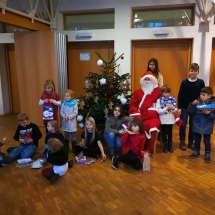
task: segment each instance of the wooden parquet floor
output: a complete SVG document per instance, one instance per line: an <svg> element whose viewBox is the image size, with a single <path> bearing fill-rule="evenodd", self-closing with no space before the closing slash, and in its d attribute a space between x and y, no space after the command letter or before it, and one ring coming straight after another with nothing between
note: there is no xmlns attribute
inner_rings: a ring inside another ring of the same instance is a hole
<svg viewBox="0 0 215 215"><path fill-rule="evenodd" d="M203 149L201 155L198 159L190 159L189 157L191 150L182 151L179 149L178 132L178 127L174 126L174 154L163 153L159 143L157 145L157 154L151 158L151 172L135 171L129 166L120 165L119 170L112 170L110 158L102 163L98 160L92 165L75 164L70 170L53 185L50 185L48 181L41 176L41 169L31 169L30 167L16 168L16 160L8 167L4 167L0 168L0 215L62 215L66 214L73 215L122 215L126 214L133 215L166 215L170 214L177 215L208 215L215 214L215 135L212 135L212 162L208 164L204 162ZM0 138L7 137L7 147L18 144L12 138L17 125L16 115L9 115L11 116L0 117ZM40 145L36 154L33 159L41 157L44 149L44 136L40 141ZM45 136L45 129L41 127L41 130ZM74 155L70 152L69 156L71 159ZM6 145L1 150L6 152ZM47 163L45 167L50 166Z"/></svg>

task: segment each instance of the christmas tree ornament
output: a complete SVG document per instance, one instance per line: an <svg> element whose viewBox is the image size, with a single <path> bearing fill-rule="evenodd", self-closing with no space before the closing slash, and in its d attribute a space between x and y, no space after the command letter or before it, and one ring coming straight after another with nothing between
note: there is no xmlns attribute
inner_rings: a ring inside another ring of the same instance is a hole
<svg viewBox="0 0 215 215"><path fill-rule="evenodd" d="M114 85L112 84L110 84L109 88L112 89L114 88Z"/></svg>
<svg viewBox="0 0 215 215"><path fill-rule="evenodd" d="M82 121L84 117L82 115L78 115L77 117L77 121L80 122Z"/></svg>
<svg viewBox="0 0 215 215"><path fill-rule="evenodd" d="M119 89L122 90L124 89L124 85L125 85L123 80L122 80L119 85L120 85Z"/></svg>
<svg viewBox="0 0 215 215"><path fill-rule="evenodd" d="M81 128L84 128L84 123L80 123L77 125Z"/></svg>
<svg viewBox="0 0 215 215"><path fill-rule="evenodd" d="M89 74L89 78L92 78L92 74Z"/></svg>
<svg viewBox="0 0 215 215"><path fill-rule="evenodd" d="M105 118L109 117L108 116L108 109L106 107L104 111L105 115Z"/></svg>
<svg viewBox="0 0 215 215"><path fill-rule="evenodd" d="M108 70L104 69L104 73L108 72L106 71Z"/></svg>
<svg viewBox="0 0 215 215"><path fill-rule="evenodd" d="M88 105L87 103L86 107L90 107L89 103Z"/></svg>
<svg viewBox="0 0 215 215"><path fill-rule="evenodd" d="M97 96L94 97L94 102L97 103L99 99L99 97Z"/></svg>
<svg viewBox="0 0 215 215"><path fill-rule="evenodd" d="M112 111L113 107L114 104L111 100L108 105L109 106L109 110L110 108Z"/></svg>
<svg viewBox="0 0 215 215"><path fill-rule="evenodd" d="M96 88L100 87L99 86L98 83L98 79L96 79Z"/></svg>
<svg viewBox="0 0 215 215"><path fill-rule="evenodd" d="M85 83L86 88L89 88L90 86L91 81L90 80L86 80Z"/></svg>
<svg viewBox="0 0 215 215"><path fill-rule="evenodd" d="M81 109L82 109L82 111L85 104L84 100L81 100L78 105L80 110Z"/></svg>
<svg viewBox="0 0 215 215"><path fill-rule="evenodd" d="M102 66L103 62L101 59L97 61L97 65L100 66Z"/></svg>
<svg viewBox="0 0 215 215"><path fill-rule="evenodd" d="M127 100L126 98L121 98L120 101L122 105L126 104Z"/></svg>
<svg viewBox="0 0 215 215"><path fill-rule="evenodd" d="M124 56L121 56L121 59L124 59Z"/></svg>
<svg viewBox="0 0 215 215"><path fill-rule="evenodd" d="M105 92L104 96L106 97L107 95Z"/></svg>
<svg viewBox="0 0 215 215"><path fill-rule="evenodd" d="M103 78L99 80L99 83L102 85L106 84L106 80L107 79Z"/></svg>

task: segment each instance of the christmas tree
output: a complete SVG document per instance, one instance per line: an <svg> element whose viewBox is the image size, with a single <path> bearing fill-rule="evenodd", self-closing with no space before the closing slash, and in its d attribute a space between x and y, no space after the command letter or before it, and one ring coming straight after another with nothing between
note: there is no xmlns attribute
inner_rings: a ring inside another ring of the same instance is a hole
<svg viewBox="0 0 215 215"><path fill-rule="evenodd" d="M100 74L95 73L90 71L86 78L85 85L83 95L77 99L79 99L79 114L77 118L78 124L79 122L79 127L84 128L84 121L87 116L91 116L95 119L97 130L101 133L103 133L105 125L106 118L112 110L114 105L121 104L123 107L125 114L128 114L129 105L131 98L130 81L130 77L129 73L124 74L120 76L120 64L117 63L118 60L123 60L124 58L123 54L116 58L116 53L109 61L105 61L99 53L95 52L98 55L99 59L96 64L101 67Z"/></svg>

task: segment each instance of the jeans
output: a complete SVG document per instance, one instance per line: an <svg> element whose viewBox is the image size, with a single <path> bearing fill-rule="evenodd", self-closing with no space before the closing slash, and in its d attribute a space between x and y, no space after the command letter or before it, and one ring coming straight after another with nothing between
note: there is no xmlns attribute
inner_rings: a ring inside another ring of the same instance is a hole
<svg viewBox="0 0 215 215"><path fill-rule="evenodd" d="M211 145L210 141L211 135L209 134L203 134L204 138L205 150L205 152L210 152L211 150ZM202 134L196 133L194 133L195 137L195 149L199 151L200 150L200 146L201 142Z"/></svg>
<svg viewBox="0 0 215 215"><path fill-rule="evenodd" d="M35 145L31 144L22 144L21 142L21 144L9 153L8 155L12 160L27 158L31 158L32 156L36 151L37 147Z"/></svg>
<svg viewBox="0 0 215 215"><path fill-rule="evenodd" d="M64 131L65 140L69 140L69 134L71 134L72 140L72 141L76 141L76 132L68 132Z"/></svg>
<svg viewBox="0 0 215 215"><path fill-rule="evenodd" d="M187 111L187 109L182 109L182 113L181 111L180 119L184 122L183 123L180 127L179 134L181 142L182 141L186 139L186 135L185 130L186 132L186 127L188 119L189 116L189 128L188 139L190 140L194 140L194 134L192 130L193 128L193 118L194 114L189 114Z"/></svg>
<svg viewBox="0 0 215 215"><path fill-rule="evenodd" d="M120 135L118 134L116 134L112 132L108 133L107 132L104 136L105 141L108 143L108 148L116 148L114 147L120 148L122 147L122 143L120 141Z"/></svg>

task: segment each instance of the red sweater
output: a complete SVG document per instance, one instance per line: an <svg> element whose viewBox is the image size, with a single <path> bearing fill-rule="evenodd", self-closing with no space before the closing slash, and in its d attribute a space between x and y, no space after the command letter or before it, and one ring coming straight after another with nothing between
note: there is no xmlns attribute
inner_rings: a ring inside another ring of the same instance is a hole
<svg viewBox="0 0 215 215"><path fill-rule="evenodd" d="M146 135L144 134L133 134L133 135L126 132L121 138L121 143L123 144L122 149L122 154L126 154L129 150L131 150L136 153L139 159L142 157L140 152L144 150L144 146L146 139Z"/></svg>

